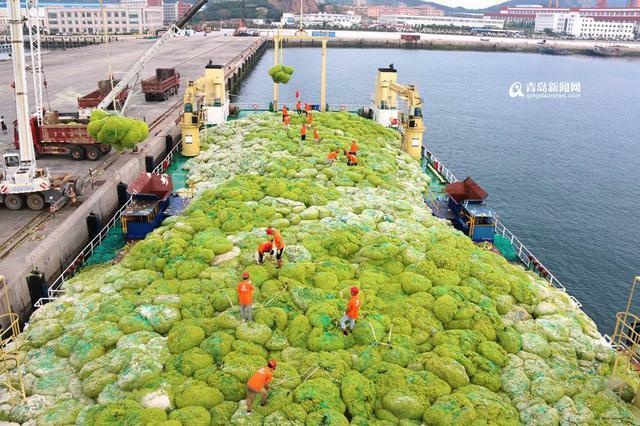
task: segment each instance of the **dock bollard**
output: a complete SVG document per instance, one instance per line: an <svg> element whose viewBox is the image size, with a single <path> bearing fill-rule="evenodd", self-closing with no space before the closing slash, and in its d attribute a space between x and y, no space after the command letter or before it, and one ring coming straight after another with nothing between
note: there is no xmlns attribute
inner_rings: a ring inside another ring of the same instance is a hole
<svg viewBox="0 0 640 426"><path fill-rule="evenodd" d="M152 173L154 168L154 160L153 156L147 155L145 157L145 169L147 173Z"/></svg>
<svg viewBox="0 0 640 426"><path fill-rule="evenodd" d="M119 208L122 208L129 198L129 196L127 192L128 186L126 183L120 182L117 186L118 204Z"/></svg>
<svg viewBox="0 0 640 426"><path fill-rule="evenodd" d="M99 215L92 211L86 218L87 228L88 228L89 240L91 241L99 234L102 227L101 224L101 219Z"/></svg>
<svg viewBox="0 0 640 426"><path fill-rule="evenodd" d="M173 148L174 140L172 135L166 135L165 138L165 156L169 154Z"/></svg>
<svg viewBox="0 0 640 426"><path fill-rule="evenodd" d="M44 273L40 272L36 267L31 273L26 276L26 280L28 285L31 301L33 305L39 300L48 297L48 285L46 281Z"/></svg>

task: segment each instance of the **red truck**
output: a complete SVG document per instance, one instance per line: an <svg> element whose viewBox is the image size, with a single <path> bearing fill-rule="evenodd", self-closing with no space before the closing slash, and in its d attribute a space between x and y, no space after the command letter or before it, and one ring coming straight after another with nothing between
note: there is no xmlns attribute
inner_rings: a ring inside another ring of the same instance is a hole
<svg viewBox="0 0 640 426"><path fill-rule="evenodd" d="M100 143L92 138L87 131L88 120L78 118L77 114L69 114L61 115L57 112L46 112L44 118L43 125L39 126L37 116L31 116L30 121L34 148L37 155L46 154L59 154L70 155L73 160L82 160L86 158L95 162L111 150L111 146ZM19 149L19 141L16 121L14 129L14 146Z"/></svg>
<svg viewBox="0 0 640 426"><path fill-rule="evenodd" d="M158 100L163 101L167 100L172 95L177 94L180 83L180 74L173 68L157 68L155 76L149 78L142 81L141 85L146 101Z"/></svg>
<svg viewBox="0 0 640 426"><path fill-rule="evenodd" d="M119 80L114 80L113 83L109 80L102 80L98 82L98 89L91 92L77 99L79 113L81 117L89 117L92 110L96 108L109 92L118 84ZM129 93L127 89L121 91L116 98L117 103L122 106L126 100ZM113 109L113 104L110 104L107 109Z"/></svg>

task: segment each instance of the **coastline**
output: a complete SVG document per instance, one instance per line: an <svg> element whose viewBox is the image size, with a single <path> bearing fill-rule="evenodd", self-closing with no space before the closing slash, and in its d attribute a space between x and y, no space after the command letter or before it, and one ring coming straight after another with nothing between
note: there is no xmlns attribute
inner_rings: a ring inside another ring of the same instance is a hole
<svg viewBox="0 0 640 426"><path fill-rule="evenodd" d="M547 40L540 38L519 38L464 35L384 32L317 30L335 35L328 40L332 48L400 48L404 49L497 52L540 53L539 48L564 49L568 55L593 55L592 49L597 46L621 46L621 55L612 57L640 57L640 42L607 42L591 40ZM322 42L315 40L286 40L283 44L287 47L304 47L319 46ZM254 29L262 36L268 38L268 42L272 45L273 30L266 30ZM401 35L419 35L419 40L403 40ZM283 30L283 34L292 35L295 30Z"/></svg>

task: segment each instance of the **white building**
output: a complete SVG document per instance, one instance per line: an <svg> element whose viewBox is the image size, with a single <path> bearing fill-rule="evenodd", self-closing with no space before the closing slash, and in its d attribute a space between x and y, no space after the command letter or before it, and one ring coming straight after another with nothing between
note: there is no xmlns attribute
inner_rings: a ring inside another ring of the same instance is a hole
<svg viewBox="0 0 640 426"><path fill-rule="evenodd" d="M309 14L303 14L303 27L321 27L325 26L334 27L349 28L359 26L362 21L362 17L351 12L346 14L313 13ZM298 25L300 20L300 16L292 13L284 13L281 18L281 21L275 25Z"/></svg>
<svg viewBox="0 0 640 426"><path fill-rule="evenodd" d="M490 17L477 18L465 17L441 16L422 16L400 15L380 15L379 19L379 23L395 27L409 26L409 27L432 26L447 26L460 27L483 28L493 28L500 29L504 28L504 21L499 19L494 19Z"/></svg>
<svg viewBox="0 0 640 426"><path fill-rule="evenodd" d="M45 30L50 34L103 34L105 29L102 21L106 21L106 33L111 34L134 33L150 33L162 27L162 8L130 5L105 5L103 18L100 8L93 6L75 6L71 7L57 6L47 6Z"/></svg>
<svg viewBox="0 0 640 426"><path fill-rule="evenodd" d="M571 35L577 38L588 39L631 40L635 37L637 24L632 21L611 19L605 16L601 17L594 17L584 16L579 12L569 12L567 13L543 13L536 15L534 32L543 32L547 29L551 30L556 33Z"/></svg>

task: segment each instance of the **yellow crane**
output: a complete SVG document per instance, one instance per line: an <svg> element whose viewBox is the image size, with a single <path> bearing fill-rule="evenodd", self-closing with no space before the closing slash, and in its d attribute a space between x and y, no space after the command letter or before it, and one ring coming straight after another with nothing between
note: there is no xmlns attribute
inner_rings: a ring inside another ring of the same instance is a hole
<svg viewBox="0 0 640 426"><path fill-rule="evenodd" d="M204 127L222 124L227 120L229 109L229 99L225 87L224 66L209 63L205 68L204 76L194 81L188 81L183 98L183 112L180 123L182 134L182 155L190 157L197 156L200 151L200 130Z"/></svg>
<svg viewBox="0 0 640 426"><path fill-rule="evenodd" d="M419 160L421 156L422 138L425 130L422 113L423 104L416 86L412 84L406 85L397 83L397 71L392 64L387 67L378 69L375 92L375 96L372 103L373 120L386 127L398 127L403 136L403 149L413 157ZM398 105L398 95L407 101L408 109L407 114L399 114Z"/></svg>

